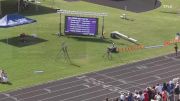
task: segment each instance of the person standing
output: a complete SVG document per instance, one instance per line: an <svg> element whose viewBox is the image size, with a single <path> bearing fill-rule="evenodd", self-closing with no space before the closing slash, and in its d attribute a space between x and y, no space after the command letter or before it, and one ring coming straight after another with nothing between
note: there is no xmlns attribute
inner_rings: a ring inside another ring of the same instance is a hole
<svg viewBox="0 0 180 101"><path fill-rule="evenodd" d="M178 52L178 47L176 42L174 47L176 56L177 56Z"/></svg>
<svg viewBox="0 0 180 101"><path fill-rule="evenodd" d="M168 101L168 97L167 93L165 89L164 88L161 94L162 96L162 101Z"/></svg>
<svg viewBox="0 0 180 101"><path fill-rule="evenodd" d="M125 94L123 93L121 93L120 98L119 96L120 101L125 101Z"/></svg>
<svg viewBox="0 0 180 101"><path fill-rule="evenodd" d="M144 94L144 101L149 101L149 96L147 91L145 89Z"/></svg>

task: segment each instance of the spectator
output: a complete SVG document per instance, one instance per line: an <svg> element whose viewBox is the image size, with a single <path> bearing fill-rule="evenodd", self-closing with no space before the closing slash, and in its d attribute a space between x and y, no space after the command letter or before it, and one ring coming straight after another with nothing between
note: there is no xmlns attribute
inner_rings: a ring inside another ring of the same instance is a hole
<svg viewBox="0 0 180 101"><path fill-rule="evenodd" d="M173 78L172 83L175 84L180 80L180 78Z"/></svg>
<svg viewBox="0 0 180 101"><path fill-rule="evenodd" d="M135 100L138 100L138 98L137 98L139 94L139 93L136 89L133 96Z"/></svg>
<svg viewBox="0 0 180 101"><path fill-rule="evenodd" d="M140 101L144 101L144 96L142 92L143 91L139 91L139 93L137 97L137 100Z"/></svg>
<svg viewBox="0 0 180 101"><path fill-rule="evenodd" d="M6 74L4 70L0 70L0 82L3 83L8 83L8 81L7 72Z"/></svg>
<svg viewBox="0 0 180 101"><path fill-rule="evenodd" d="M157 93L160 92L158 93L162 93L162 88L161 84L156 84L156 85L155 89Z"/></svg>
<svg viewBox="0 0 180 101"><path fill-rule="evenodd" d="M155 86L154 85L151 89L152 95L151 93L151 97L153 100L156 94Z"/></svg>
<svg viewBox="0 0 180 101"><path fill-rule="evenodd" d="M147 90L149 101L152 99L153 99L152 94L151 88L149 87L148 86Z"/></svg>
<svg viewBox="0 0 180 101"><path fill-rule="evenodd" d="M125 94L123 93L121 93L120 98L119 97L120 101L125 101Z"/></svg>
<svg viewBox="0 0 180 101"><path fill-rule="evenodd" d="M166 90L167 92L167 85L164 81L162 90Z"/></svg>
<svg viewBox="0 0 180 101"><path fill-rule="evenodd" d="M127 101L134 101L133 94L130 92L128 95Z"/></svg>
<svg viewBox="0 0 180 101"><path fill-rule="evenodd" d="M149 101L149 96L146 90L144 92L144 101Z"/></svg>
<svg viewBox="0 0 180 101"><path fill-rule="evenodd" d="M167 93L165 89L163 89L161 96L162 94L162 101L168 101L168 97Z"/></svg>
<svg viewBox="0 0 180 101"><path fill-rule="evenodd" d="M177 94L177 96L180 92L179 88L180 90L179 86L179 82L177 82L175 88L174 92L175 90L175 94Z"/></svg>
<svg viewBox="0 0 180 101"><path fill-rule="evenodd" d="M154 99L158 101L162 101L162 99L160 93L158 92L155 96L155 98Z"/></svg>
<svg viewBox="0 0 180 101"><path fill-rule="evenodd" d="M174 85L171 80L170 82L169 80L169 83L167 85L167 90L169 94L172 94L173 93Z"/></svg>
<svg viewBox="0 0 180 101"><path fill-rule="evenodd" d="M174 88L174 83L173 85L172 81L169 81L168 85L167 83L167 91L169 95L169 100L172 101L173 101L173 96L174 90L173 92Z"/></svg>

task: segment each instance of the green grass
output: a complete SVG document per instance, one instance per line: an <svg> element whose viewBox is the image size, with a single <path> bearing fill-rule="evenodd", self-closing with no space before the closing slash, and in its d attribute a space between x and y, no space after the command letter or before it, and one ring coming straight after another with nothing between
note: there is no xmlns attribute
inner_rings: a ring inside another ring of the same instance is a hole
<svg viewBox="0 0 180 101"><path fill-rule="evenodd" d="M24 47L18 47L14 46L4 43L0 42L0 68L5 70L8 74L9 78L13 85L6 85L0 84L0 91L14 90L16 89L30 86L47 82L48 81L60 79L67 77L84 73L89 72L101 70L128 63L148 58L150 58L162 55L167 54L174 51L172 46L154 49L145 49L132 52L126 52L115 54L113 54L113 59L109 60L104 58L103 57L110 40L114 41L118 47L127 47L134 44L123 40L115 40L109 38L109 33L116 30L127 35L137 39L139 43L146 46L163 44L164 40L169 40L175 37L175 33L179 32L180 20L180 16L177 14L172 14L179 11L180 7L180 2L177 0L169 1L163 0L161 5L168 4L174 5L172 9L170 9L161 7L151 11L140 13L127 12L129 18L135 21L127 21L120 18L120 16L125 11L117 9L89 3L81 1L77 2L68 2L61 0L55 0L55 4L52 8L57 8L73 10L91 11L100 12L107 12L108 16L105 19L105 33L106 40L101 40L97 38L89 38L85 37L81 38L66 37L66 36L59 37L54 34L58 32L59 15L46 8L40 8L40 12L29 10L23 14L38 21L37 23L21 26L10 28L0 29L0 40L17 36L23 32L30 34L36 33L39 37L48 41ZM73 65L64 60L63 56L59 54L62 42L66 41L68 47L68 51L71 59L73 63ZM51 4L50 0L46 0L40 5L51 7L52 2ZM33 73L36 70L43 70L45 73L37 74ZM99 19L99 33L101 33L101 29L102 19ZM47 13L39 13L45 10L51 11Z"/></svg>

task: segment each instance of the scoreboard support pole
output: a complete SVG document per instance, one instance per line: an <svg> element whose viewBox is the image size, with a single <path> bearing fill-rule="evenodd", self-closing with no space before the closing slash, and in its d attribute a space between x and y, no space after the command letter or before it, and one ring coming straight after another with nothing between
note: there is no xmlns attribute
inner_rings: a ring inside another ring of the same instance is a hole
<svg viewBox="0 0 180 101"><path fill-rule="evenodd" d="M102 38L104 38L104 16L102 16Z"/></svg>

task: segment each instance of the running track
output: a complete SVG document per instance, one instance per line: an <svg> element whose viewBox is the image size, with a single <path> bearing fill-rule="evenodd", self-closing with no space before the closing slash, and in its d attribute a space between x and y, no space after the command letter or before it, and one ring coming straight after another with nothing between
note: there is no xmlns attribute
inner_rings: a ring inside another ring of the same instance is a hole
<svg viewBox="0 0 180 101"><path fill-rule="evenodd" d="M134 89L138 90L142 90L148 86L151 86L157 83L161 83L165 81L168 81L174 78L179 77L180 77L180 56L175 57L173 53L168 55L154 58L141 61L134 63L128 64L121 66L112 68L97 72L90 73L78 76L72 77L62 80L51 82L45 84L39 85L33 87L21 89L16 91L0 93L0 101L104 101L105 98L108 97L111 99L118 97L120 92L123 92L134 91Z"/></svg>

